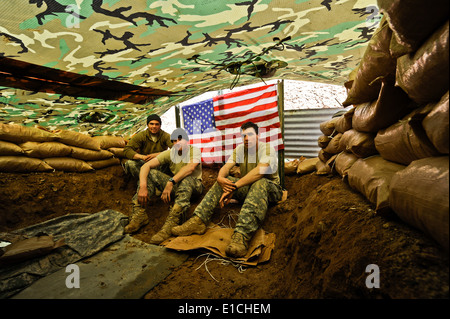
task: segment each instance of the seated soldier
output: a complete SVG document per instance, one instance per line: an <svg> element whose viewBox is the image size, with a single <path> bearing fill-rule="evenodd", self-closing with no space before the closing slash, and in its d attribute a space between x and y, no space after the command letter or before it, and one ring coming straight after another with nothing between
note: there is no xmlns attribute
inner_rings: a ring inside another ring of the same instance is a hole
<svg viewBox="0 0 450 319"><path fill-rule="evenodd" d="M246 255L248 247L248 243L265 218L269 203L276 203L281 200L283 192L277 170L277 156L274 148L267 143L259 142L258 126L251 122L247 122L242 125L240 130L244 143L237 146L225 165L220 169L216 182L196 208L192 217L184 224L172 228L172 233L176 236L185 236L193 234L204 234L215 208L219 204L221 208L233 198L243 203L230 243L226 249L226 255L233 257L242 257ZM234 167L238 163L240 167L241 179L229 176L230 169Z"/></svg>
<svg viewBox="0 0 450 319"><path fill-rule="evenodd" d="M169 203L172 197L174 200L174 204L165 222L160 231L151 238L151 243L158 244L162 242L171 236L171 229L182 221L184 215L189 208L191 196L199 196L203 191L202 177L201 154L199 149L189 145L189 139L185 130L177 127L171 135L173 145L172 149L163 152L142 166L139 177L139 185L136 193L132 200L133 206L133 210L130 222L125 228L125 233L134 233L149 222L145 207L148 203L149 199L155 194L156 189L162 192L161 198L165 203ZM172 177L156 169L158 166L167 164L173 176Z"/></svg>
<svg viewBox="0 0 450 319"><path fill-rule="evenodd" d="M162 152L173 146L172 142L169 134L161 129L161 119L157 114L152 114L147 117L147 130L140 132L133 136L124 148L124 156L129 159L124 165L125 172L135 178L139 178L139 171L143 164L154 158ZM164 168L160 170L165 172Z"/></svg>

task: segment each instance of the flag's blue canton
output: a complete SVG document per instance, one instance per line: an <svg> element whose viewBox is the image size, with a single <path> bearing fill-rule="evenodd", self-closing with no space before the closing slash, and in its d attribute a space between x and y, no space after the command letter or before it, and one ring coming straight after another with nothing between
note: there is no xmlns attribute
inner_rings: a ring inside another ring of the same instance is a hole
<svg viewBox="0 0 450 319"><path fill-rule="evenodd" d="M214 111L213 104L213 99L209 99L194 104L182 107L183 116L184 120L184 127L188 133L188 135L205 133L211 131L215 129Z"/></svg>

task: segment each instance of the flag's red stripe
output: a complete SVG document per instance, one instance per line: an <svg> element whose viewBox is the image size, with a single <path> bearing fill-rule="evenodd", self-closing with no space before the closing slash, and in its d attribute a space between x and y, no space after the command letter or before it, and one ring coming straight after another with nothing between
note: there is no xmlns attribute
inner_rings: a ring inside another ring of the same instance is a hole
<svg viewBox="0 0 450 319"><path fill-rule="evenodd" d="M262 99L273 97L277 95L277 91L275 90L273 91L264 93L260 96L255 97L246 99L244 98L238 101L232 102L227 102L227 100L223 100L215 101L214 106L214 111L216 112L222 110L230 110L233 108L245 105L247 105L255 103Z"/></svg>
<svg viewBox="0 0 450 319"><path fill-rule="evenodd" d="M278 117L278 114L279 113L275 112L269 115L252 118L251 121L259 126L258 123L261 122L262 122ZM239 127L244 123L248 121L249 120L243 120L245 121L241 121L225 125L221 125L215 127L218 128L216 129L223 130L227 128L235 128Z"/></svg>
<svg viewBox="0 0 450 319"><path fill-rule="evenodd" d="M230 113L222 115L215 115L215 120L217 121L229 119L231 118L244 116L250 113L266 110L271 110L272 108L272 112L278 112L277 105L277 101L266 104L260 105L259 105L247 110L238 112Z"/></svg>

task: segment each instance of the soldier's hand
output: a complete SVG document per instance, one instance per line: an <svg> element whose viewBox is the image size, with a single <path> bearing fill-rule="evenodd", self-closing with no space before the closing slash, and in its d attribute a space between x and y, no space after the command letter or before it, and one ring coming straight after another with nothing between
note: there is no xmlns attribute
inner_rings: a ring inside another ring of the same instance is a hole
<svg viewBox="0 0 450 319"><path fill-rule="evenodd" d="M165 187L162 193L161 198L165 204L170 202L170 196L173 186L174 185L170 182L168 182Z"/></svg>
<svg viewBox="0 0 450 319"><path fill-rule="evenodd" d="M226 205L228 204L232 197L233 192L224 192L221 197L219 201L220 208L222 208Z"/></svg>
<svg viewBox="0 0 450 319"><path fill-rule="evenodd" d="M231 192L235 190L236 188L235 184L227 178L219 177L218 176L217 181L225 193L226 192Z"/></svg>
<svg viewBox="0 0 450 319"><path fill-rule="evenodd" d="M147 204L148 198L148 192L147 188L140 188L138 194L138 202L140 205L145 206Z"/></svg>

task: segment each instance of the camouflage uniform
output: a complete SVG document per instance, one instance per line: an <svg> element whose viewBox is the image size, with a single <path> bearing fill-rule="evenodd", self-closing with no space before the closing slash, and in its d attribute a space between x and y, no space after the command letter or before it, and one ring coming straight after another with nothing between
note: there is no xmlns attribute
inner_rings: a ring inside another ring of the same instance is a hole
<svg viewBox="0 0 450 319"><path fill-rule="evenodd" d="M203 191L203 186L202 181L198 179L191 176L187 176L173 187L171 194L171 198L175 198L174 200L175 204L177 204L182 207L184 212L188 210L190 206L190 200L191 196L199 196ZM155 195L157 189L162 192L164 189L170 177L170 176L156 169L151 169L148 176L148 181L147 185L148 193L148 199ZM138 201L139 185L137 191L132 200L133 206L137 208L141 207Z"/></svg>
<svg viewBox="0 0 450 319"><path fill-rule="evenodd" d="M281 186L265 178L263 178L251 184L240 188L233 193L233 198L243 203L235 229L238 232L242 234L249 240L255 231L259 228L265 217L269 203L274 204L281 200L283 191ZM214 211L214 209L218 204L223 191L220 185L216 182L193 212L206 224L208 224ZM229 176L228 179L235 183L239 178Z"/></svg>
<svg viewBox="0 0 450 319"><path fill-rule="evenodd" d="M235 229L235 231L241 233L248 241L264 220L269 204L274 204L281 200L283 191L279 181L279 177L276 169L277 165L277 160L274 149L266 143L259 142L258 154L249 155L244 149L243 145L238 146L234 151L228 162L240 163L241 175L245 176L249 171L260 163L266 163L270 165L271 169L271 173L250 185L247 185L236 190L233 194L233 198L243 203ZM207 225L223 193L221 186L216 182L206 195L200 204L196 207L195 214ZM234 182L239 181L237 177L228 176L227 178Z"/></svg>
<svg viewBox="0 0 450 319"><path fill-rule="evenodd" d="M168 133L162 130L160 130L156 137L155 141L152 139L149 131L145 130L136 134L129 142L124 148L124 153L125 157L129 159L124 165L124 169L127 174L129 174L135 178L139 178L140 167L145 164L145 160L134 160L133 157L138 151L145 155L162 152L173 146L173 144ZM168 173L168 167L162 165L156 169Z"/></svg>

